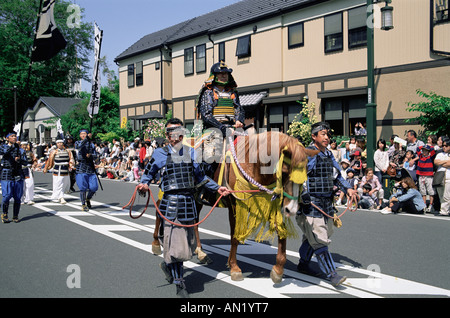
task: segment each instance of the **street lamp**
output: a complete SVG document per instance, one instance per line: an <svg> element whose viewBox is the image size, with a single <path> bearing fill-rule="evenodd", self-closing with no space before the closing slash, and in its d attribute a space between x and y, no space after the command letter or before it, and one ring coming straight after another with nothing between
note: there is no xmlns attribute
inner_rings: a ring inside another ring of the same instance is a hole
<svg viewBox="0 0 450 318"><path fill-rule="evenodd" d="M381 17L382 21L381 28L383 30L390 30L394 28L393 23L393 7L389 6L389 3L391 3L391 0L387 0L385 5L386 6L381 8Z"/></svg>
<svg viewBox="0 0 450 318"><path fill-rule="evenodd" d="M374 168L373 156L377 147L376 142L377 126L376 122L377 122L376 110L377 106L376 101L376 93L374 73L374 25L373 21L374 13L373 6L374 0L367 0L367 37L367 63L368 85L368 101L366 105L367 131L367 161L368 167ZM382 15L382 30L388 30L393 29L393 8L390 6L391 0L384 0L386 5L381 9ZM373 23L369 23L370 20Z"/></svg>

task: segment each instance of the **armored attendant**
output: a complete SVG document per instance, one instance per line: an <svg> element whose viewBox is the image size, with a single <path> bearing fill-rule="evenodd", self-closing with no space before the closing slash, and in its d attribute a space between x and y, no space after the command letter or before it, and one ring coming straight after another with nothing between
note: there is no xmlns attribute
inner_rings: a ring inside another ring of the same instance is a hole
<svg viewBox="0 0 450 318"><path fill-rule="evenodd" d="M71 135L67 135L64 142L66 149L72 153L72 157L74 158L74 163L76 166L76 159L75 142L72 136ZM70 182L70 186L69 193L74 192L75 192L74 186L76 182L76 171L77 170L73 169L69 172Z"/></svg>
<svg viewBox="0 0 450 318"><path fill-rule="evenodd" d="M24 192L22 197L22 201L24 204L33 205L34 203L34 180L33 171L34 167L37 163L37 159L34 154L32 150L32 144L22 140L21 145L22 149L24 149L26 155L27 161L27 165L22 167L24 171L25 180L24 181Z"/></svg>
<svg viewBox="0 0 450 318"><path fill-rule="evenodd" d="M69 175L70 171L74 168L74 160L71 152L65 149L64 144L64 140L61 139L56 141L57 148L50 155L46 165L43 171L45 173L53 168L53 192L51 198L52 201L57 202L63 204L67 203L64 198L64 193L69 189L70 185L70 179Z"/></svg>
<svg viewBox="0 0 450 318"><path fill-rule="evenodd" d="M197 184L206 182L205 187L212 191L216 191L223 195L228 195L229 191L226 187L221 187L203 173L200 163L195 161L194 149L182 145L184 131L181 120L173 118L166 123L166 135L170 144L163 148L159 148L154 151L152 158L147 165L138 188L142 194L149 190L148 186L160 170L162 170L162 181L160 185L161 189L164 193L159 206L160 211L168 221L181 225L179 226L170 223L163 219L164 233L163 245L164 253L164 261L159 265L170 283L174 282L176 286L177 296L188 297L183 278L183 262L191 259L193 252L196 247L194 228L181 226L195 223L197 214L194 198L194 192Z"/></svg>
<svg viewBox="0 0 450 318"><path fill-rule="evenodd" d="M94 161L97 156L94 145L91 141L88 130L82 129L80 132L80 140L75 142L75 149L77 152L76 183L80 191L80 197L83 211L87 211L92 208L90 200L98 189L98 184Z"/></svg>
<svg viewBox="0 0 450 318"><path fill-rule="evenodd" d="M236 128L242 128L245 120L245 113L243 108L240 103L238 93L236 89L237 85L232 75L232 69L227 66L223 61L212 65L210 76L206 81L200 93L198 104L199 113L203 122L203 128L205 131L205 136L208 136L204 143L204 147L203 158L207 164L206 167L211 170L206 172L212 175L214 171L221 159L223 148L223 140L230 131L226 131L230 125Z"/></svg>
<svg viewBox="0 0 450 318"><path fill-rule="evenodd" d="M25 176L22 167L27 165L26 155L24 150L20 148L17 142L17 138L16 133L9 133L6 137L6 142L0 146L0 154L2 157L1 162L1 177L2 199L2 212L1 219L3 223L9 223L8 214L10 198L14 198L13 213L13 222L19 222L19 216L22 194L23 196L24 180Z"/></svg>
<svg viewBox="0 0 450 318"><path fill-rule="evenodd" d="M312 134L313 144L307 149L321 150L316 156L308 158L307 171L308 169L308 178L302 194L302 208L298 213L297 218L297 222L303 233L302 244L299 249L300 261L297 268L300 272L312 274L309 264L313 254L315 254L321 271L329 278L333 286L337 286L344 282L347 277L339 275L336 271L336 266L330 253L328 247L331 242L330 238L333 232L333 221L310 203L312 203L328 215L333 217L335 213L333 202L333 186L338 186L343 192L352 197L356 197L356 191L352 189L348 183L340 174L340 168L333 155L327 148L330 141L330 127L328 123L324 122L320 122L312 125Z"/></svg>

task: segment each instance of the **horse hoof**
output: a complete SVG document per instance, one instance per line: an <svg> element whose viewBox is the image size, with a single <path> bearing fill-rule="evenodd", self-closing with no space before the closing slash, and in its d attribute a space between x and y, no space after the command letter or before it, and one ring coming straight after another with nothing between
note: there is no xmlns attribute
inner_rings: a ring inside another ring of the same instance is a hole
<svg viewBox="0 0 450 318"><path fill-rule="evenodd" d="M240 281L244 280L242 273L243 272L231 272L231 280L234 281Z"/></svg>
<svg viewBox="0 0 450 318"><path fill-rule="evenodd" d="M154 244L156 243L152 242L152 253L155 255L161 255L162 253L161 246L158 244Z"/></svg>
<svg viewBox="0 0 450 318"><path fill-rule="evenodd" d="M275 285L276 284L283 282L282 281L283 274L279 275L273 268L270 273L270 277Z"/></svg>
<svg viewBox="0 0 450 318"><path fill-rule="evenodd" d="M194 253L197 254L197 257L200 262L200 263L205 264L211 264L213 262L212 260L201 248L197 247Z"/></svg>

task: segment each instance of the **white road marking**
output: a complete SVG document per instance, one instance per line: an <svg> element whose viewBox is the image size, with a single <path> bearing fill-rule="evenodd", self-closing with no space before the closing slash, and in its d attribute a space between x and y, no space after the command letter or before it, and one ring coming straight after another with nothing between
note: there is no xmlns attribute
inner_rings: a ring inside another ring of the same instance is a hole
<svg viewBox="0 0 450 318"><path fill-rule="evenodd" d="M334 295L342 293L357 297L370 298L377 298L387 294L408 295L441 295L450 297L450 290L440 288L391 276L337 263L338 269L365 275L365 278L348 278L342 287L335 288L322 279L302 274L285 268L283 282L275 286L270 278L246 278L240 282L232 281L229 275L213 270L207 266L188 261L184 262L184 266L212 277L216 279L265 297L276 298L285 298L295 294L325 294ZM34 207L119 241L152 254L151 244L144 244L115 233L125 231L143 231L153 234L154 225L141 225L117 216L127 216L129 212L123 210L119 207L113 206L92 200L93 207L101 207L104 212L93 210L86 212L80 211L81 203L69 203L58 206L74 208L79 211L58 211L54 208L59 205L51 202L37 202ZM240 245L238 251L238 261L247 263L270 271L273 265L247 257L246 255L264 254L275 255L277 251L276 247L265 244L249 241L244 245ZM212 245L202 244L203 250L228 257L230 245ZM86 216L95 216L104 218L119 223L111 225L93 225L79 218ZM229 239L229 235L202 228L198 228L201 232L220 238ZM48 189L36 187L36 197L50 199L41 193L48 193ZM143 217L155 220L155 216L144 213ZM298 257L298 252L287 251L288 255ZM74 196L66 196L70 198L77 198Z"/></svg>

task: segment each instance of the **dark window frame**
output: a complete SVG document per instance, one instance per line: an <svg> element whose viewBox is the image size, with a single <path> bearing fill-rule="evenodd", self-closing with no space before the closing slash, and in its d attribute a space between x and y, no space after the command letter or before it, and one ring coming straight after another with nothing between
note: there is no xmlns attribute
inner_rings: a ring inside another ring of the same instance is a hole
<svg viewBox="0 0 450 318"><path fill-rule="evenodd" d="M323 98L321 101L321 108L320 112L323 120L328 122L332 126L335 131L335 136L350 136L354 135L354 126L356 122L367 122L366 116L364 117L352 117L350 116L352 112L350 108L351 101L359 101L365 105L365 101L367 100L367 95L359 95L343 96L339 97ZM342 119L326 119L326 102L339 102L341 105L341 109ZM342 124L336 127L340 123Z"/></svg>
<svg viewBox="0 0 450 318"><path fill-rule="evenodd" d="M303 47L304 45L304 22L300 22L288 26L288 49L298 48L299 47ZM301 25L302 39L303 40L299 43L293 44L290 43L290 36L293 27L299 26L300 25Z"/></svg>
<svg viewBox="0 0 450 318"><path fill-rule="evenodd" d="M367 16L366 7L364 6L365 7L360 7L348 10L348 14L347 18L348 22L348 48L351 49L361 47L366 47L367 45L367 26L366 24L367 20ZM359 10L364 9L364 21L365 21L364 25L358 26L359 27L350 28L350 11L353 10Z"/></svg>
<svg viewBox="0 0 450 318"><path fill-rule="evenodd" d="M436 19L434 22L434 24L436 24L445 23L450 21L449 7L450 7L449 1L444 2L444 4L442 7L437 4L436 0L434 0L434 8ZM439 18L439 13L442 16L440 17Z"/></svg>
<svg viewBox="0 0 450 318"><path fill-rule="evenodd" d="M225 42L222 42L218 43L218 51L219 59L218 57L219 62L222 61L226 62L225 61Z"/></svg>
<svg viewBox="0 0 450 318"><path fill-rule="evenodd" d="M195 48L192 47L184 49L184 74L185 76L194 74L194 49ZM188 62L191 61L192 63L192 67L191 65L190 70L187 71L186 63ZM188 55L188 53L191 58L191 60L189 60L187 59Z"/></svg>
<svg viewBox="0 0 450 318"><path fill-rule="evenodd" d="M135 85L138 86L142 86L143 84L143 62L141 61L139 62L137 62L135 68ZM140 68L140 72L139 73L139 68ZM139 66L138 64L140 64L140 67Z"/></svg>
<svg viewBox="0 0 450 318"><path fill-rule="evenodd" d="M135 67L134 62L133 64L129 64L127 67L127 80L128 88L131 88L135 86L135 77L134 79L135 73Z"/></svg>
<svg viewBox="0 0 450 318"><path fill-rule="evenodd" d="M335 13L325 16L324 19L324 49L325 53L327 53L338 52L343 51L344 47L343 38L343 12L337 12L339 13ZM330 17L335 15L340 15L341 25L341 31L336 33L331 33L326 35L326 21L327 17ZM331 48L327 48L327 43L331 40L333 40L337 42L340 42L340 46L338 46Z"/></svg>
<svg viewBox="0 0 450 318"><path fill-rule="evenodd" d="M207 57L206 55L207 53L206 48L206 44L196 45L196 59L195 63L196 73L202 73L206 72ZM203 47L204 51L204 56L202 57L198 57L199 49L199 48L202 49ZM199 70L199 66L201 66L201 60L203 60L203 68Z"/></svg>
<svg viewBox="0 0 450 318"><path fill-rule="evenodd" d="M236 56L239 58L251 57L251 35L244 35L246 36L239 37L237 42L236 49ZM242 41L247 41L248 38L248 42L244 42Z"/></svg>

